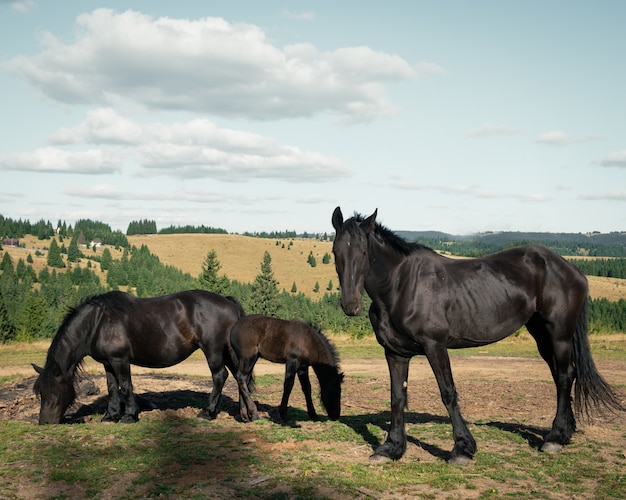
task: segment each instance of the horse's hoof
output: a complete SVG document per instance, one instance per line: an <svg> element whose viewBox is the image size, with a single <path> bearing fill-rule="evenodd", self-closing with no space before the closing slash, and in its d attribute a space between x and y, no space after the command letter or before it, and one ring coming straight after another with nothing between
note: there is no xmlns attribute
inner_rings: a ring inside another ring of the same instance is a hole
<svg viewBox="0 0 626 500"><path fill-rule="evenodd" d="M387 463L392 461L392 458L385 455L377 454L375 453L369 457L370 461L374 463L382 464Z"/></svg>
<svg viewBox="0 0 626 500"><path fill-rule="evenodd" d="M125 424L129 424L136 423L138 420L138 416L132 415L124 415L120 421L120 423Z"/></svg>
<svg viewBox="0 0 626 500"><path fill-rule="evenodd" d="M541 448L541 451L547 453L559 453L563 451L564 447L563 445L558 443L552 442L545 442Z"/></svg>
<svg viewBox="0 0 626 500"><path fill-rule="evenodd" d="M114 416L108 413L104 415L101 420L102 423L115 423L119 420L119 416Z"/></svg>
<svg viewBox="0 0 626 500"><path fill-rule="evenodd" d="M451 457L448 461L448 463L455 465L466 465L472 463L473 459L469 457L464 455L457 455L453 457Z"/></svg>
<svg viewBox="0 0 626 500"><path fill-rule="evenodd" d="M211 412L205 409L203 409L198 413L197 418L200 418L208 420L212 420L216 419L217 415L217 413L215 412Z"/></svg>

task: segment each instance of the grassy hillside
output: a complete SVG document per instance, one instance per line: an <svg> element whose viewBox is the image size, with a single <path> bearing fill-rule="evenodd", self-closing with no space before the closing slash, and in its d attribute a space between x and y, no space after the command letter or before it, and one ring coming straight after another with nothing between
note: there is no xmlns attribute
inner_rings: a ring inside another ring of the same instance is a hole
<svg viewBox="0 0 626 500"><path fill-rule="evenodd" d="M322 295L331 279L335 290L339 286L332 259L330 264L321 264L325 253L332 254L332 242L322 242L311 239L293 239L277 240L234 235L192 234L174 234L172 235L140 235L127 237L131 245L139 247L144 244L165 264L171 265L191 274L194 278L199 275L208 252L213 248L222 266L221 273L242 282L251 282L260 271L260 266L265 250L269 252L272 258L272 268L281 288L290 291L294 281L298 291L312 297L317 295L312 291L317 281ZM46 264L46 251L51 242L39 240L33 236L28 236L21 241L26 245L26 249L5 247L4 251L10 254L15 265L20 257L26 261L29 252L33 259L33 267L38 273ZM589 276L590 294L594 299L602 297L615 301L621 298L626 299L626 280ZM313 269L307 262L308 252L313 252L318 265ZM92 269L104 278L96 263L92 263ZM119 258L122 253L110 248L114 258ZM81 249L88 255L94 254L93 250ZM87 265L87 259L82 259L79 265ZM96 250L95 255L101 255L103 248ZM42 255L38 257L35 252L38 249Z"/></svg>
<svg viewBox="0 0 626 500"><path fill-rule="evenodd" d="M312 297L316 295L313 291L316 281L320 287L320 294L323 294L332 279L335 290L339 285L332 258L330 264L322 264L324 253L332 254L332 243L318 241L311 239L291 239L279 240L233 235L207 234L175 234L171 235L141 235L128 237L130 244L139 247L144 243L152 253L158 255L162 263L177 267L193 276L198 276L208 252L213 249L222 265L221 274L245 283L253 281L260 272L260 266L265 250L271 255L274 274L279 283L279 288L290 291L293 283L296 283L297 291ZM318 263L313 269L306 260L311 251Z"/></svg>

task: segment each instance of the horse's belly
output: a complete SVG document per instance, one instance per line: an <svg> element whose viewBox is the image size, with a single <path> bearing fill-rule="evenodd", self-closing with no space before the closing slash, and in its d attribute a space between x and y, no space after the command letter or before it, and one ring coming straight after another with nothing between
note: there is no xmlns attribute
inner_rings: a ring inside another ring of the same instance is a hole
<svg viewBox="0 0 626 500"><path fill-rule="evenodd" d="M161 351L157 353L153 352L144 352L133 355L130 360L131 364L147 368L164 368L176 365L189 357L197 348L189 349L177 350L169 353L165 353Z"/></svg>

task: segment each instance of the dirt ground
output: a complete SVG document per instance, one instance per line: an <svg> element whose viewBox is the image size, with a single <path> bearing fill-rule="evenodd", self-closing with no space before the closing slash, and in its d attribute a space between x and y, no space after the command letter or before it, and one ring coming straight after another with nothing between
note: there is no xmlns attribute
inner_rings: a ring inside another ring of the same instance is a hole
<svg viewBox="0 0 626 500"><path fill-rule="evenodd" d="M493 357L452 357L452 366L464 416L470 423L482 421L497 422L504 428L519 426L531 429L548 429L554 416L555 406L555 390L546 364L540 359ZM142 415L152 412L173 412L180 417L194 417L199 407L189 407L190 396L207 393L211 386L206 365L201 359L190 359L174 367L157 371L133 367L133 383L142 403ZM389 407L389 378L385 360L357 360L342 361L341 366L345 374L342 402L344 413L349 410L361 413L387 411ZM0 374L18 373L28 377L19 382L7 384L0 389L0 420L22 420L36 425L40 404L33 394L34 373L30 365L0 369ZM68 412L72 419L86 422L100 417L106 406L106 386L104 372L100 365L93 362L88 364L78 392L78 400ZM411 411L446 416L433 375L425 358L415 358L411 363L409 382L409 405ZM623 422L615 425L615 416L613 420L602 418L581 427L586 438L601 441L621 442L626 450L626 434ZM626 403L626 363L617 361L597 361L598 368L607 381L615 386L623 402ZM409 444L404 460L436 461L446 457L437 456L420 442L414 425L409 431ZM241 426L234 417L238 411L236 383L230 376L224 390L221 419ZM275 409L279 402L280 392L269 398L259 391L254 398L263 404L259 405L261 418L276 418ZM284 366L260 360L255 369L256 375L284 373ZM290 407L305 408L304 399L297 383L290 399ZM365 442L354 459L366 461L372 450ZM478 442L479 450L488 450L490 443ZM535 438L538 447L542 435Z"/></svg>

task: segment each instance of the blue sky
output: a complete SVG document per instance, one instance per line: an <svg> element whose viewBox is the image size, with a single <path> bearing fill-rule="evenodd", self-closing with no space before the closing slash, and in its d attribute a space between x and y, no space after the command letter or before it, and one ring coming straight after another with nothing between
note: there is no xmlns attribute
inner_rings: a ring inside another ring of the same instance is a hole
<svg viewBox="0 0 626 500"><path fill-rule="evenodd" d="M331 212L340 204L346 217L356 211L368 214L378 207L380 221L393 230L438 230L458 234L491 231L605 232L626 230L626 66L624 62L626 1L502 1L306 2L302 1L150 2L0 0L0 131L0 213L6 217L72 223L81 218L97 219L125 232L131 220L155 219L158 228L189 224L222 227L231 232L289 230L316 232L332 231Z"/></svg>

